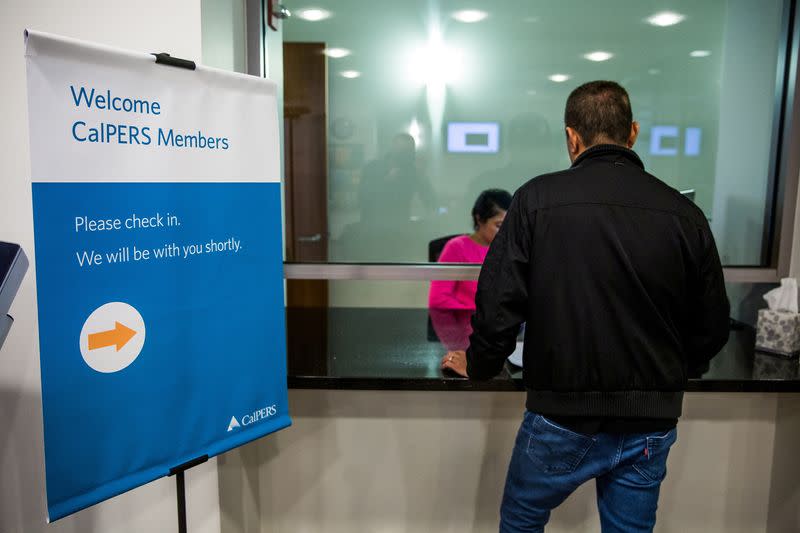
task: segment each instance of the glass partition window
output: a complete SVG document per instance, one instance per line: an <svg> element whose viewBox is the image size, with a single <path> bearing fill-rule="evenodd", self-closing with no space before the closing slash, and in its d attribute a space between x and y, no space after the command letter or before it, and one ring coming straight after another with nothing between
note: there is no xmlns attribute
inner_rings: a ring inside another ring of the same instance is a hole
<svg viewBox="0 0 800 533"><path fill-rule="evenodd" d="M635 118L642 126L636 149L648 170L678 190L687 190L710 220L725 265L766 265L773 180L777 130L776 95L783 81L778 59L786 46L784 1L724 0L657 2L630 0L589 2L505 0L501 2L316 0L312 3L285 1L294 15L283 24L284 59L293 48L316 43L325 76L308 75L305 63L283 63L287 117L284 141L293 156L286 161L287 188L294 187L294 219L286 236L297 260L327 260L333 262L422 262L430 260L429 243L439 238L473 232L472 207L480 191L494 187L512 192L530 178L569 166L563 131L563 108L568 94L577 84L596 79L618 80L630 93ZM291 233L306 205L324 206L317 228ZM325 95L322 111L303 104L306 93L316 91ZM303 174L303 162L315 157L325 159L312 177Z"/></svg>

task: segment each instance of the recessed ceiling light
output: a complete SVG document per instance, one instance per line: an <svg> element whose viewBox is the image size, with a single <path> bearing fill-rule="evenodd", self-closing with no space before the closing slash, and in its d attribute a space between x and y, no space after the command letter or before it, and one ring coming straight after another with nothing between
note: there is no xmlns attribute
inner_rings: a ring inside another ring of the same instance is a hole
<svg viewBox="0 0 800 533"><path fill-rule="evenodd" d="M537 91L533 89L530 89L525 92L530 96L535 96L537 93Z"/></svg>
<svg viewBox="0 0 800 533"><path fill-rule="evenodd" d="M595 51L586 54L585 53L583 57L588 60L595 62L601 62L606 61L612 58L614 54L604 51Z"/></svg>
<svg viewBox="0 0 800 533"><path fill-rule="evenodd" d="M462 10L454 12L451 16L456 20L463 23L474 23L479 22L487 18L488 14L487 12L473 9L466 10Z"/></svg>
<svg viewBox="0 0 800 533"><path fill-rule="evenodd" d="M654 14L646 19L649 24L660 27L665 27L675 25L686 19L685 15L678 13L669 11L665 11Z"/></svg>
<svg viewBox="0 0 800 533"><path fill-rule="evenodd" d="M361 76L361 74L359 71L351 70L348 70L340 72L340 75L345 78L352 79L357 78Z"/></svg>
<svg viewBox="0 0 800 533"><path fill-rule="evenodd" d="M552 81L557 83L561 83L566 81L570 79L570 75L560 74L555 74L548 76L548 79Z"/></svg>
<svg viewBox="0 0 800 533"><path fill-rule="evenodd" d="M303 20L315 22L327 19L331 17L332 13L324 9L318 8L305 8L297 10L296 15Z"/></svg>
<svg viewBox="0 0 800 533"><path fill-rule="evenodd" d="M323 52L326 56L337 59L345 57L350 55L351 51L347 49L343 48L326 48Z"/></svg>
<svg viewBox="0 0 800 533"><path fill-rule="evenodd" d="M711 52L708 50L695 50L689 53L689 55L694 58L702 58L707 57L711 55Z"/></svg>

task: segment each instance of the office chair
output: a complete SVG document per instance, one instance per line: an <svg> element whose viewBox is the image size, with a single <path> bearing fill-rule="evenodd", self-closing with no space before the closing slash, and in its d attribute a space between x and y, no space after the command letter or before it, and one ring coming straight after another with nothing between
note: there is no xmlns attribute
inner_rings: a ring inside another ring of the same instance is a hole
<svg viewBox="0 0 800 533"><path fill-rule="evenodd" d="M460 236L465 234L454 234L448 236L440 237L430 241L428 245L428 262L437 262L447 242L456 237Z"/></svg>

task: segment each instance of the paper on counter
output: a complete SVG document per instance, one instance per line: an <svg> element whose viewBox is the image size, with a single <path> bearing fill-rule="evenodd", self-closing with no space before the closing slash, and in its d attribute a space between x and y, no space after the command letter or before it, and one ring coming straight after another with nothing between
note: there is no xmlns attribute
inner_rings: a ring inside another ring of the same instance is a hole
<svg viewBox="0 0 800 533"><path fill-rule="evenodd" d="M523 367L523 350L524 342L518 341L515 348L514 352L508 357L508 361L512 364L519 367Z"/></svg>

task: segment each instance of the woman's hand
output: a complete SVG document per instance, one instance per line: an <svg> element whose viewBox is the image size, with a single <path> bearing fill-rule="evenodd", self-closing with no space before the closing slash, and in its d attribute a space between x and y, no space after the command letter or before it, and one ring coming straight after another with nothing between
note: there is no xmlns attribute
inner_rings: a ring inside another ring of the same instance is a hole
<svg viewBox="0 0 800 533"><path fill-rule="evenodd" d="M467 370L466 352L459 350L457 351L450 351L442 358L441 365L441 370L450 370L464 377L468 377Z"/></svg>

